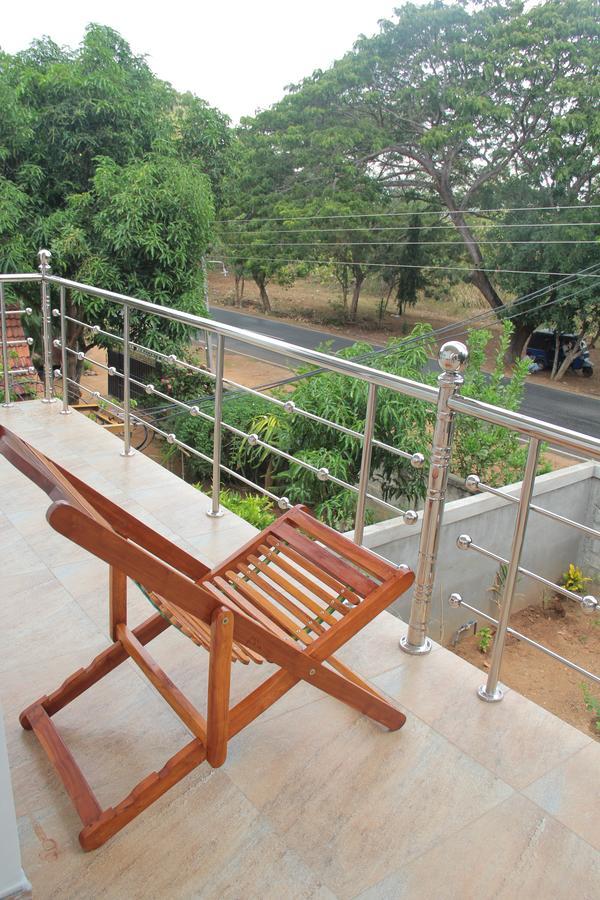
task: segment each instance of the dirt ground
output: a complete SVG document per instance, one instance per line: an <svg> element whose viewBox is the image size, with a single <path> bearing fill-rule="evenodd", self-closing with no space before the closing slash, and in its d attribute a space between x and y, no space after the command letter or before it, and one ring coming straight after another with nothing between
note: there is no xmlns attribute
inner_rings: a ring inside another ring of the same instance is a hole
<svg viewBox="0 0 600 900"><path fill-rule="evenodd" d="M600 734L595 727L595 717L585 708L581 684L587 684L592 695L600 701L600 687L547 655L508 635L502 664L501 681L580 730L600 741ZM595 674L599 674L600 644L600 613L586 615L576 603L564 600L564 616L558 615L556 611L536 605L528 607L510 618L511 627ZM471 633L461 637L458 646L450 649L485 672L489 667L491 649L484 655L478 648L479 638ZM483 619L478 622L479 629L487 625ZM597 584L591 592L597 596Z"/></svg>
<svg viewBox="0 0 600 900"><path fill-rule="evenodd" d="M269 294L273 309L271 316L291 319L304 326L337 333L374 343L384 343L391 338L408 334L417 323L428 322L434 329L449 327L443 339L465 339L465 328L459 323L466 318L488 312L489 307L474 287L463 284L449 286L443 301L423 296L414 308L408 308L401 317L396 317L394 304L389 302L387 311L380 318L381 291L367 281L360 300L358 322L354 325L349 325L341 320L339 291L333 283L323 283L313 278L298 279L291 287L269 284ZM596 373L590 378L584 378L579 374L569 371L560 382L551 381L548 372L538 373L530 377L536 382L552 388L600 397L600 349L590 351ZM218 272L208 274L211 303L218 306L235 306L235 291L233 275L224 276ZM251 279L245 281L242 311L247 314L263 315L257 287ZM501 327L495 322L488 318L482 321L494 336L488 348L488 366L497 350L497 337Z"/></svg>

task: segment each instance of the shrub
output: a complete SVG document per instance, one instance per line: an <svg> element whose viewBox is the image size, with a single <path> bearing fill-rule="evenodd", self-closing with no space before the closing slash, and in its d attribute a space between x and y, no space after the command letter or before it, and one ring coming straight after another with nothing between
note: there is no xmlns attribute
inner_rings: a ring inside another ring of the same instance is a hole
<svg viewBox="0 0 600 900"><path fill-rule="evenodd" d="M242 518L260 531L272 523L276 517L273 503L268 496L256 493L243 495L236 491L228 489L223 489L220 495L221 503L228 509Z"/></svg>

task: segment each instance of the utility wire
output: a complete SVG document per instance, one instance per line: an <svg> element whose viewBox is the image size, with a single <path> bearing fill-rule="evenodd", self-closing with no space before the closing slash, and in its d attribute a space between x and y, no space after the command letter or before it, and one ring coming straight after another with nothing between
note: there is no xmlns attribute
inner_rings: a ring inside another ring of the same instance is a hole
<svg viewBox="0 0 600 900"><path fill-rule="evenodd" d="M455 338L468 334L471 329L465 327L477 321L481 321L496 315L498 311L490 309L457 322L446 325L425 334L403 340L401 346L405 347L415 343L426 342L451 332ZM513 319L522 314L522 310L513 311L516 307L520 307L529 302L537 296L547 293L561 286L560 282L545 287L524 296L515 301L508 308L511 314L503 316L503 319ZM329 370L325 367L319 367L308 372L255 388L253 390L266 390L296 382ZM365 362L378 357L390 354L397 351L398 347L384 347L353 358L353 362ZM536 311L553 306L558 303L563 302L591 289L588 285L566 296L556 298L540 306L536 306ZM164 415L153 420L160 421L165 418L182 415L184 411L174 412L171 403L154 409L158 412L167 411ZM562 282L563 286L582 276L587 270L600 268L600 264L595 264L582 272L573 276L565 276ZM226 392L223 399L232 399L245 393L240 389ZM196 403L208 403L213 401L213 396L201 397ZM456 332L456 328L464 330ZM485 327L485 324L478 327Z"/></svg>
<svg viewBox="0 0 600 900"><path fill-rule="evenodd" d="M457 240L414 241L409 243L405 241L371 241L357 242L345 241L323 242L318 240L306 242L267 242L259 241L252 246L261 247L277 247L281 248L302 247L332 247L355 246L399 246L403 247L423 245L444 246L452 246L458 249L465 250L464 242ZM477 245L510 245L517 244L521 245L568 244L599 244L598 239L559 239L552 240L477 240ZM233 245L229 245L231 250L244 249L244 245Z"/></svg>
<svg viewBox="0 0 600 900"><path fill-rule="evenodd" d="M284 379L254 387L251 390L262 392L289 385L331 371L325 367L318 367L307 372L299 373ZM460 327L461 322L446 326L436 332L431 332L408 339L400 344L403 348L408 344L429 341L438 336L440 331L453 331L453 337L457 338L467 335L473 330L481 330L485 325L475 329L466 329L462 331L454 332L455 327ZM163 413L152 418L152 423L160 422L166 419L172 420L186 414L187 410L179 409L173 409L173 404L167 404L163 407L154 408L156 412ZM397 351L399 347L384 347L352 358L352 362L365 363L382 356L390 355ZM235 399L246 394L245 390L237 389L223 393L223 402ZM558 298L550 301L536 308L540 310L554 305L590 288L585 287L565 298ZM190 405L208 405L214 402L214 394L201 396L203 397L190 401ZM504 318L514 318L519 314L515 314Z"/></svg>
<svg viewBox="0 0 600 900"><path fill-rule="evenodd" d="M285 234L324 232L340 232L345 233L355 231L364 231L366 227L370 231L391 231L432 230L449 229L456 230L456 223L435 225L407 225L401 224L394 226L366 226L344 227L313 226L309 228L291 229L280 229L280 233ZM579 222L570 222L500 223L491 222L485 223L475 223L468 226L470 230L477 229L546 228L563 228L577 226L599 226L600 222ZM254 232L243 229L230 229L224 229L232 234L253 234ZM251 225L254 220L249 220L247 224Z"/></svg>
<svg viewBox="0 0 600 900"><path fill-rule="evenodd" d="M565 273L559 272L524 270L516 270L496 268L464 267L436 265L391 263L335 260L327 259L315 260L311 259L271 258L254 255L242 257L235 254L224 254L237 261L243 261L254 260L258 262L271 262L297 264L361 266L363 268L373 267L378 268L409 268L459 271L468 273L481 272L496 274L511 274L556 277L563 277ZM598 278L600 275L592 274L579 276L589 278ZM575 275L578 273L568 273L568 275Z"/></svg>
<svg viewBox="0 0 600 900"><path fill-rule="evenodd" d="M409 211L387 212L375 211L369 213L325 214L306 216L298 216L292 215L276 217L258 217L246 220L240 218L236 219L223 220L223 224L244 224L248 222L271 222L334 219L402 217L409 217L417 215L435 215L439 216L478 215L483 213L498 212L552 211L556 212L573 209L582 210L600 208L600 204L576 204L574 205L537 206L484 208L463 209L455 210L443 209L427 211L421 211L417 210Z"/></svg>

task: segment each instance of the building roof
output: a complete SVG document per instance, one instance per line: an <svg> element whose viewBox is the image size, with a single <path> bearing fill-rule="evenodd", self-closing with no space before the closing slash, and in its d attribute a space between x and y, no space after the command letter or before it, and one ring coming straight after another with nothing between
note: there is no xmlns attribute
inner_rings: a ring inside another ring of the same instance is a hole
<svg viewBox="0 0 600 900"><path fill-rule="evenodd" d="M11 310L19 309L16 305L7 307L7 342L19 341L23 342L9 347L9 370L15 369L19 370L31 368L33 364L30 345L26 341L27 337L23 325L23 317L9 314ZM12 385L17 399L26 399L31 398L31 389L35 390L36 395L42 395L43 387L39 376L36 372L32 374L15 375L12 379Z"/></svg>

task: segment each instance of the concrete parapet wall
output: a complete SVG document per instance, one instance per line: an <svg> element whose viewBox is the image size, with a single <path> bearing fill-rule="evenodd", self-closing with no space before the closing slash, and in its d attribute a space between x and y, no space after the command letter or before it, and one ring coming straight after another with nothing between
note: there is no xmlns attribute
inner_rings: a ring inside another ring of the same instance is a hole
<svg viewBox="0 0 600 900"><path fill-rule="evenodd" d="M447 503L440 538L437 572L432 599L430 634L435 641L447 642L460 624L475 617L469 610L449 608L447 598L454 591L461 593L465 601L493 616L498 613L497 594L493 589L499 564L474 551L460 551L456 545L456 538L463 533L469 534L475 543L505 557L509 556L516 511L516 505L489 494L482 493ZM586 537L576 529L554 521L532 510L530 514L521 565L556 582L571 562L578 564L589 574L600 574L600 542ZM581 523L600 528L600 466L591 461L540 476L535 480L534 503ZM406 527L399 518L365 528L364 544L387 559L416 566L421 523ZM522 576L518 581L513 609L519 610L541 597L541 586ZM390 610L407 621L409 616L412 591L396 603ZM519 495L520 483L505 488L507 493Z"/></svg>

